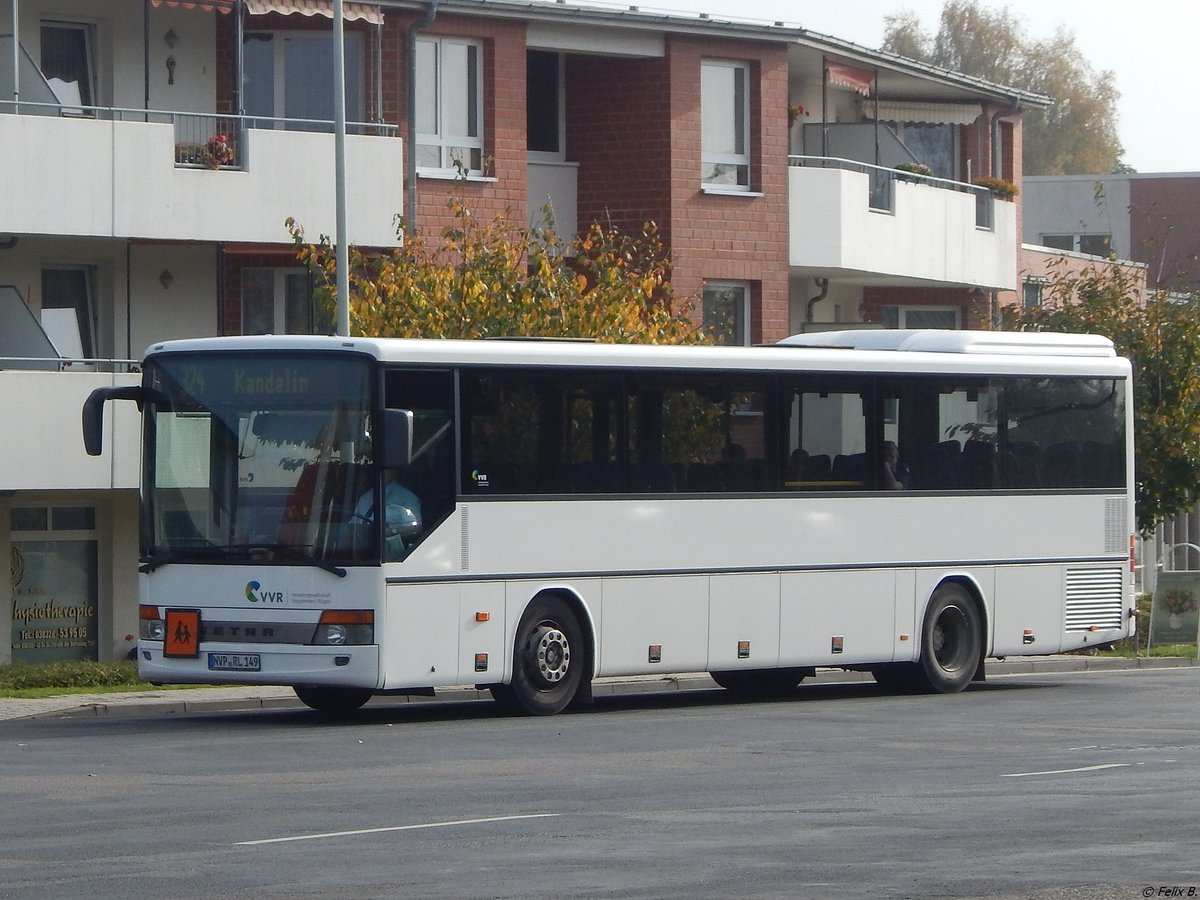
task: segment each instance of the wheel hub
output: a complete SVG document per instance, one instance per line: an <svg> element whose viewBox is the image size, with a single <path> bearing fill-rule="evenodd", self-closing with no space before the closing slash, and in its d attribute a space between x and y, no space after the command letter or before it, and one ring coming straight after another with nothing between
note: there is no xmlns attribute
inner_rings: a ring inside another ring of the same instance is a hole
<svg viewBox="0 0 1200 900"><path fill-rule="evenodd" d="M535 657L539 674L546 683L554 684L562 680L569 671L571 650L569 643L564 633L556 627L543 625L535 632Z"/></svg>

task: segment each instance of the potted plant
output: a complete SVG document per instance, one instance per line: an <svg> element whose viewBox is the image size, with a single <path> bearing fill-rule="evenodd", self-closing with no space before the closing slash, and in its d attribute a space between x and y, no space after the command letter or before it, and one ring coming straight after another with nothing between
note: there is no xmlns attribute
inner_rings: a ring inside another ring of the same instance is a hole
<svg viewBox="0 0 1200 900"><path fill-rule="evenodd" d="M913 162L905 162L894 166L895 170L903 174L897 176L899 180L916 183L918 183L923 179L910 177L914 175L926 178L933 178L934 174L931 168L921 163Z"/></svg>
<svg viewBox="0 0 1200 900"><path fill-rule="evenodd" d="M789 128L801 117L809 117L810 113L806 108L799 104L788 103L788 122Z"/></svg>
<svg viewBox="0 0 1200 900"><path fill-rule="evenodd" d="M214 135L204 145L201 152L201 159L208 168L215 170L223 166L232 165L235 159L235 149L228 135L222 133Z"/></svg>
<svg viewBox="0 0 1200 900"><path fill-rule="evenodd" d="M1011 200L1020 191L1015 184L1007 180L997 177L987 176L975 180L974 184L988 189L995 198L1006 200Z"/></svg>

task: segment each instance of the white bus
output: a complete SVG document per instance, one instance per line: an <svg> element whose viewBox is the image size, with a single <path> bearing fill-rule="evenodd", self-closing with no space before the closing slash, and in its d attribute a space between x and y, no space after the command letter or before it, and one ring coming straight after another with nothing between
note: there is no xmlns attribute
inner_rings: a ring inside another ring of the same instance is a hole
<svg viewBox="0 0 1200 900"><path fill-rule="evenodd" d="M515 711L548 715L590 698L592 680L612 676L706 672L727 689L751 692L793 688L819 666L868 671L892 689L956 692L984 676L985 659L1104 646L1132 634L1133 459L1130 366L1104 337L961 331L858 331L800 336L760 348L603 345L562 341L433 341L264 336L172 341L148 350L141 386L100 389L86 403L83 426L89 452L99 453L106 400L136 400L144 411L139 660L140 675L151 682L289 684L311 708L352 711L376 694L424 693L454 685L479 685Z"/></svg>

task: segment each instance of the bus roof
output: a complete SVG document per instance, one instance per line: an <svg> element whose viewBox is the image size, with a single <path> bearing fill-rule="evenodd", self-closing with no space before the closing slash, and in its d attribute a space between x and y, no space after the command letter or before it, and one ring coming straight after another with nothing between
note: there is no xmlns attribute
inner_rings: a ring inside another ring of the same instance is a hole
<svg viewBox="0 0 1200 900"><path fill-rule="evenodd" d="M888 329L869 329L808 333L793 336L780 341L780 345L803 347L837 347L850 349L955 353L1049 356L1115 357L1116 353L1110 338L1092 334L921 329L910 330Z"/></svg>
<svg viewBox="0 0 1200 900"><path fill-rule="evenodd" d="M153 344L146 352L147 359L163 354L205 352L356 352L396 364L563 367L696 369L770 371L1021 374L1042 375L1128 376L1129 364L1116 356L1110 340L1092 335L942 331L863 330L796 335L773 346L741 347L694 345L607 344L562 340L462 340L259 335L176 340Z"/></svg>

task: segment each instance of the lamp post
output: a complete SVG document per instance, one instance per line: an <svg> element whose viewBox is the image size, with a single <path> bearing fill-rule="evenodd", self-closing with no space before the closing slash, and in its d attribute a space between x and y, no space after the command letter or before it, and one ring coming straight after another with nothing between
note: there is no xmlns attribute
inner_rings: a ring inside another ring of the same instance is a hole
<svg viewBox="0 0 1200 900"><path fill-rule="evenodd" d="M349 337L349 261L346 208L345 155L346 122L345 109L345 77L343 0L333 0L334 26L334 109L335 189L336 223L335 227L336 255L336 335Z"/></svg>

